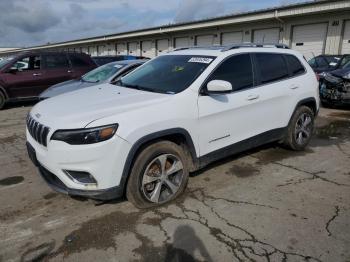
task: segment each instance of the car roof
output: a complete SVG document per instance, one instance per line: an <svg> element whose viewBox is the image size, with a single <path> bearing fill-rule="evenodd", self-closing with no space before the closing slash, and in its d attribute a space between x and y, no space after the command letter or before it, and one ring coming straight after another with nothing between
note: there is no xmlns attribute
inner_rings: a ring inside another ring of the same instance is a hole
<svg viewBox="0 0 350 262"><path fill-rule="evenodd" d="M143 60L139 59L137 60L123 60L111 62L106 64L107 65L126 65L141 64L146 62L150 60L141 59Z"/></svg>

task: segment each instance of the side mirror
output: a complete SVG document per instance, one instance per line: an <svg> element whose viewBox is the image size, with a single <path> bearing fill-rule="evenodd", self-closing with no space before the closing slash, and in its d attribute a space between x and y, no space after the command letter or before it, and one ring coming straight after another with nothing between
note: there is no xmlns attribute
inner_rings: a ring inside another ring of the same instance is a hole
<svg viewBox="0 0 350 262"><path fill-rule="evenodd" d="M210 94L223 94L232 92L232 86L230 82L221 80L211 80L207 85L207 93Z"/></svg>

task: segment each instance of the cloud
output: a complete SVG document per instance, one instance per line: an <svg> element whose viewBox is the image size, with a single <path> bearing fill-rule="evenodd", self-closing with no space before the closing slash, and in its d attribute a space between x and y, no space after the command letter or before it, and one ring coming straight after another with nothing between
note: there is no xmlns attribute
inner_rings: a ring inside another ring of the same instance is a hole
<svg viewBox="0 0 350 262"><path fill-rule="evenodd" d="M59 0L55 1L49 0L0 0L0 46L8 46L19 47L45 44L49 42L59 42L88 37L97 36L162 25L172 23L189 21L224 15L238 12L263 8L270 6L275 6L290 0L272 0L258 1L236 0L174 0L170 1L158 0ZM300 2L305 0L295 0Z"/></svg>

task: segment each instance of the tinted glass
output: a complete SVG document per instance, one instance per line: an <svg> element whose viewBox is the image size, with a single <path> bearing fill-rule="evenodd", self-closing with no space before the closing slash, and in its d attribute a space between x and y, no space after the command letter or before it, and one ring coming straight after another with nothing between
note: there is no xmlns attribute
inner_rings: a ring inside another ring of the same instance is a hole
<svg viewBox="0 0 350 262"><path fill-rule="evenodd" d="M289 75L285 61L283 57L284 56L280 54L258 53L260 54L256 54L256 58L259 69L260 75L260 82L263 84L275 81L280 80L289 76Z"/></svg>
<svg viewBox="0 0 350 262"><path fill-rule="evenodd" d="M299 59L292 55L287 55L285 56L288 64L289 68L290 71L293 76L301 74L305 72L305 70L303 66L299 60Z"/></svg>
<svg viewBox="0 0 350 262"><path fill-rule="evenodd" d="M117 64L115 63L110 63L112 64L107 64L99 67L89 72L82 77L82 81L83 80L87 82L93 82L95 83L104 81L111 77L124 67L124 65Z"/></svg>
<svg viewBox="0 0 350 262"><path fill-rule="evenodd" d="M253 87L253 75L251 58L249 54L243 54L235 56L229 58L225 61L216 69L207 82L214 80L222 80L230 82L232 85L233 91L241 90L246 88Z"/></svg>
<svg viewBox="0 0 350 262"><path fill-rule="evenodd" d="M327 62L323 57L316 57L316 62L318 67L328 67L328 63Z"/></svg>
<svg viewBox="0 0 350 262"><path fill-rule="evenodd" d="M91 65L87 62L82 58L78 56L72 55L70 55L70 59L73 67L85 67Z"/></svg>
<svg viewBox="0 0 350 262"><path fill-rule="evenodd" d="M340 68L345 68L345 64L346 65L348 66L350 61L350 56L348 55L349 56L344 56L342 60L341 59Z"/></svg>
<svg viewBox="0 0 350 262"><path fill-rule="evenodd" d="M63 55L46 55L45 58L46 68L50 69L61 68L67 68L69 65L66 55L62 54Z"/></svg>
<svg viewBox="0 0 350 262"><path fill-rule="evenodd" d="M186 89L207 67L214 59L216 57L181 55L167 55L158 57L143 65L121 79L121 82L117 82L118 85L154 92L165 93L177 93Z"/></svg>

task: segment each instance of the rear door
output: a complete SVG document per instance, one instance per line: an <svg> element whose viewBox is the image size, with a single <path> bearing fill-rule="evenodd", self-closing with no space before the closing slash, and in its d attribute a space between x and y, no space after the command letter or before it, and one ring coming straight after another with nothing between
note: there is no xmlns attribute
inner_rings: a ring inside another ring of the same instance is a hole
<svg viewBox="0 0 350 262"><path fill-rule="evenodd" d="M68 80L71 79L70 65L69 64L68 58L66 53L62 53L58 54L45 54L43 57L43 65L45 69L45 76L46 88L48 87Z"/></svg>
<svg viewBox="0 0 350 262"><path fill-rule="evenodd" d="M295 79L290 76L288 69L287 62L283 54L273 53L255 53L254 57L256 69L257 83L257 88L259 95L259 97L256 110L259 110L259 119L257 122L259 125L259 132L262 133L267 131L286 127L289 121L290 117L291 108L294 108L296 104L294 99L298 96L294 92L301 89L301 85L295 81Z"/></svg>
<svg viewBox="0 0 350 262"><path fill-rule="evenodd" d="M46 85L45 80L45 73L42 68L42 59L40 55L30 55L22 57L15 62L12 67L12 71L3 74L3 79L5 83L8 88L9 96L13 98L32 97L37 96L40 92L40 90L43 90Z"/></svg>

